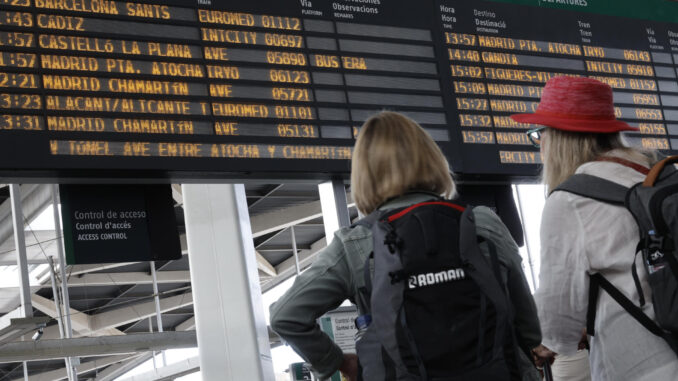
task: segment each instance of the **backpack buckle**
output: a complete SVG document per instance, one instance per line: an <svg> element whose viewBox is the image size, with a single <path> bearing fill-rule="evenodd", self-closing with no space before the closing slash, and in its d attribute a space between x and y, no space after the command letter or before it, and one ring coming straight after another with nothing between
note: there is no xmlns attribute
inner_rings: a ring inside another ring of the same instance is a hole
<svg viewBox="0 0 678 381"><path fill-rule="evenodd" d="M660 236L656 235L655 231L651 230L648 235L646 239L646 247L650 252L654 252L659 251L664 253L673 251L675 247L674 241L671 237L665 236Z"/></svg>
<svg viewBox="0 0 678 381"><path fill-rule="evenodd" d="M388 249L391 254L395 254L396 250L401 246L402 242L402 241L397 235L394 230L389 230L384 239L384 246L385 244L388 248Z"/></svg>
<svg viewBox="0 0 678 381"><path fill-rule="evenodd" d="M403 271L402 270L398 271L390 272L388 274L390 278L390 282L392 285L401 282L407 278L407 274Z"/></svg>

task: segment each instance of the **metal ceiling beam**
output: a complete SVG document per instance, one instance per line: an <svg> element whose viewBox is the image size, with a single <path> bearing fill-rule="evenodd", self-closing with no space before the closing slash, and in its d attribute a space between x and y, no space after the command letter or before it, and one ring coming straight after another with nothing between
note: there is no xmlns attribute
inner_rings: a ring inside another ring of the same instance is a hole
<svg viewBox="0 0 678 381"><path fill-rule="evenodd" d="M70 278L68 282L68 287L114 286L146 284L152 284L152 278L150 274L146 272L122 272L120 273L89 273ZM157 283L190 283L190 271L161 271L157 272Z"/></svg>
<svg viewBox="0 0 678 381"><path fill-rule="evenodd" d="M317 218L321 217L322 213L320 201L314 201L265 213L259 214L250 218L253 236L255 238L286 228L293 225L297 225ZM346 193L348 208L353 208L355 204L350 193Z"/></svg>
<svg viewBox="0 0 678 381"><path fill-rule="evenodd" d="M319 252L326 247L326 240L324 237L309 245L308 249L300 250L298 254L300 266L302 270L311 265ZM276 266L276 270L281 277L291 272L296 274L296 266L294 258L291 257Z"/></svg>
<svg viewBox="0 0 678 381"><path fill-rule="evenodd" d="M99 264L77 265L72 265L67 271L69 274L69 280L75 276L87 273L106 270L121 267L131 265L139 262L124 262L122 263L115 263Z"/></svg>
<svg viewBox="0 0 678 381"><path fill-rule="evenodd" d="M199 357L194 357L150 371L130 377L121 379L121 381L168 381L189 374L196 372L200 370L200 361Z"/></svg>
<svg viewBox="0 0 678 381"><path fill-rule="evenodd" d="M270 252L289 251L293 251L293 248L289 245L281 244L279 245L268 245L264 247L259 247L257 250L261 252ZM297 247L298 250L309 250L311 249L311 245L305 244L307 245L302 245L298 244Z"/></svg>
<svg viewBox="0 0 678 381"><path fill-rule="evenodd" d="M95 314L99 313L107 308L112 305L114 305L119 302L119 298L125 297L137 286L135 285L130 285L122 287L121 287L118 294L104 304L98 307L96 307L96 310L92 313Z"/></svg>
<svg viewBox="0 0 678 381"><path fill-rule="evenodd" d="M195 318L194 316L193 316L175 327L176 332L177 331L194 330L196 325Z"/></svg>
<svg viewBox="0 0 678 381"><path fill-rule="evenodd" d="M269 261L264 258L258 251L255 251L256 254L257 264L258 269L269 276L276 277L277 273L276 269L271 265Z"/></svg>
<svg viewBox="0 0 678 381"><path fill-rule="evenodd" d="M43 331L42 340L56 339L60 339L61 337L61 332L58 325L52 325L44 328ZM76 332L75 330L74 335L74 336L78 337L80 335L77 330ZM26 341L31 339L27 337L23 340Z"/></svg>
<svg viewBox="0 0 678 381"><path fill-rule="evenodd" d="M262 246L265 245L272 240L279 236L287 230L288 229L281 229L267 237L264 241L258 243L255 247L255 249L257 249Z"/></svg>
<svg viewBox="0 0 678 381"><path fill-rule="evenodd" d="M49 185L41 184L25 184L20 186L21 192L21 198L24 220L29 221L33 220L45 207L51 203L51 189ZM3 202L0 206L0 245L8 240L13 235L13 227L11 221L11 202Z"/></svg>
<svg viewBox="0 0 678 381"><path fill-rule="evenodd" d="M83 312L70 308L71 321L73 329L83 336L91 336L89 335L100 336L123 335L125 334L114 327L98 330L92 330L91 316ZM54 301L35 294L32 294L31 299L34 307L49 316L55 319L58 318L58 313L55 306Z"/></svg>
<svg viewBox="0 0 678 381"><path fill-rule="evenodd" d="M0 329L2 329L10 325L11 319L16 318L21 318L22 316L22 309L21 307L17 307L17 308L13 310L8 312L2 316L0 316Z"/></svg>
<svg viewBox="0 0 678 381"><path fill-rule="evenodd" d="M82 374L127 360L133 359L138 357L138 355L127 355L123 355L100 357L93 361L84 362L77 366L77 370L79 374ZM28 381L57 381L67 379L66 368L62 368L46 372L36 374L29 376ZM13 381L24 381L24 377L11 380Z"/></svg>
<svg viewBox="0 0 678 381"><path fill-rule="evenodd" d="M275 267L278 275L268 282L262 285L262 293L266 292L287 279L296 274L296 265L294 257L292 256ZM301 250L298 254L300 270L302 270L311 265L315 259L317 253L326 247L326 241L324 237L323 238L311 244L309 249L305 250Z"/></svg>
<svg viewBox="0 0 678 381"><path fill-rule="evenodd" d="M111 381L115 380L122 375L142 364L152 358L152 352L146 352L137 358L111 366L100 372L98 374L92 381ZM195 330L195 317L191 317L174 328L174 331L182 331Z"/></svg>
<svg viewBox="0 0 678 381"><path fill-rule="evenodd" d="M94 380L97 381L112 381L140 365L144 363L152 358L152 352L146 352L135 358L112 365L109 367L98 373Z"/></svg>
<svg viewBox="0 0 678 381"><path fill-rule="evenodd" d="M137 357L111 366L98 373L94 380L97 381L112 381L131 370L144 363L152 358L152 352L146 352ZM182 331L195 330L195 318L192 317L175 327L174 331Z"/></svg>
<svg viewBox="0 0 678 381"><path fill-rule="evenodd" d="M320 201L315 201L281 209L268 213L259 214L250 218L253 236L255 238L286 228L292 225L296 225L308 221L315 219L322 216Z"/></svg>
<svg viewBox="0 0 678 381"><path fill-rule="evenodd" d="M133 290L138 284L131 284L133 285L128 285L115 297L96 309L96 313L100 312L111 305L114 305L121 298L125 296ZM157 268L157 271L161 271L162 269L166 267L174 261L167 261L165 264ZM152 278L150 271L146 273Z"/></svg>
<svg viewBox="0 0 678 381"><path fill-rule="evenodd" d="M153 315L155 315L155 306L152 300L151 301L101 313L87 316L90 323L89 328L86 332L75 330L78 335L100 336L106 333L113 335L125 334L114 328L122 325L135 322ZM181 308L187 306L192 305L192 296L190 293L162 299L161 300L161 310L163 313ZM43 339L55 339L59 338L58 327L55 325L44 328ZM84 315L84 313L77 313L74 317L80 315ZM77 312L76 310L70 310Z"/></svg>
<svg viewBox="0 0 678 381"><path fill-rule="evenodd" d="M248 204L248 209L251 209L255 206L260 203L282 187L284 186L284 184L280 184L274 186L264 194L263 195L249 196L247 197L259 197L258 199L249 205Z"/></svg>
<svg viewBox="0 0 678 381"><path fill-rule="evenodd" d="M141 262L125 262L123 263L92 264L90 265L73 265L67 270L70 276L69 281L73 276L115 268L136 264ZM180 234L180 243L183 256L188 254L187 247L186 238L185 234Z"/></svg>
<svg viewBox="0 0 678 381"><path fill-rule="evenodd" d="M28 341L9 343L0 347L0 363L7 363L25 361L35 361L55 359L60 359L66 357L85 357L123 354L179 348L197 347L197 340L195 331L185 331L183 332L164 332L131 334L120 336L106 336L53 340Z"/></svg>
<svg viewBox="0 0 678 381"><path fill-rule="evenodd" d="M35 331L46 326L50 319L49 317L32 317L26 318L23 317L19 318L15 318L11 319L10 324L0 330L0 345L3 345L4 343L13 341L21 337L25 338L30 336Z"/></svg>
<svg viewBox="0 0 678 381"><path fill-rule="evenodd" d="M46 259L36 259L32 260L31 259L27 260L28 265L48 264L48 260ZM9 260L5 261L0 261L0 266L16 266L16 260L12 261Z"/></svg>
<svg viewBox="0 0 678 381"><path fill-rule="evenodd" d="M59 317L58 312L55 306L54 301L35 294L31 295L31 301L36 309L55 319ZM70 307L71 320L73 329L83 334L86 332L91 331L90 328L89 316Z"/></svg>
<svg viewBox="0 0 678 381"><path fill-rule="evenodd" d="M154 301L151 301L143 303L104 312L91 316L91 326L93 331L97 331L109 328L117 327L125 324L132 323L156 314L155 305ZM160 301L160 309L162 313L174 310L180 308L192 305L194 300L191 292L162 299Z"/></svg>
<svg viewBox="0 0 678 381"><path fill-rule="evenodd" d="M279 199L283 200L288 199L302 199L311 200L318 199L318 194L317 190L315 191L312 190L308 191L285 191L279 192L275 194L266 195L267 198L272 199ZM262 197L257 195L248 195L247 198L251 198Z"/></svg>

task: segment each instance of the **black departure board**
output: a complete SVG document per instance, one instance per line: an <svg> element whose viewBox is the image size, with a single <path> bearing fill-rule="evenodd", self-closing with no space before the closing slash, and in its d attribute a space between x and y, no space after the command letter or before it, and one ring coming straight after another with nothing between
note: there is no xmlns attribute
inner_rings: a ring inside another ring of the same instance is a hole
<svg viewBox="0 0 678 381"><path fill-rule="evenodd" d="M617 117L641 129L626 136L633 145L674 152L678 146L678 21L648 11L658 0L632 6L629 1L594 7L584 0L573 1L349 0L218 0L138 2L95 0L0 0L0 178L143 178L152 179L295 178L347 176L355 137L362 123L378 110L399 110L420 123L440 145L455 172L463 178L486 180L530 179L536 175L540 162L538 150L532 147L523 132L532 126L511 121L511 113L535 111L544 83L555 75L590 76L610 84L614 88ZM661 6L678 14L678 4L664 2Z"/></svg>

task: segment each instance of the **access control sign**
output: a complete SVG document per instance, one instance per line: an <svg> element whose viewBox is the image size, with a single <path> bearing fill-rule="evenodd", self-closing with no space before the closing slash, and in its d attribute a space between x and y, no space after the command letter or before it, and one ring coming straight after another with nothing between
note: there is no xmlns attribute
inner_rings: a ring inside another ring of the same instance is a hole
<svg viewBox="0 0 678 381"><path fill-rule="evenodd" d="M181 251L170 185L61 185L60 190L67 264L84 264L165 260L177 259L181 257Z"/></svg>

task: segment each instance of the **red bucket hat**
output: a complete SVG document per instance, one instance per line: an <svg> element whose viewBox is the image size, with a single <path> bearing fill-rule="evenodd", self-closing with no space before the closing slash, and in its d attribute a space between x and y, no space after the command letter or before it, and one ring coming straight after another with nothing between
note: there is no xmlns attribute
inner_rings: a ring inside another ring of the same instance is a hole
<svg viewBox="0 0 678 381"><path fill-rule="evenodd" d="M612 133L622 131L637 131L638 129L630 126L625 122L616 119L614 110L612 89L609 85L594 79L579 77L560 76L549 79L545 85L536 113L514 114L510 116L516 122L538 124L565 131L601 133Z"/></svg>

